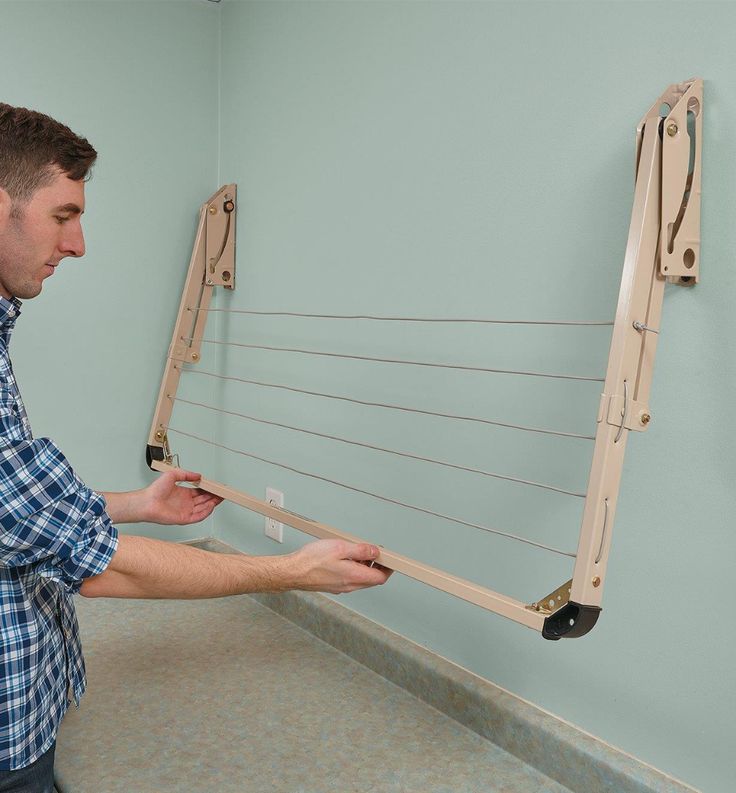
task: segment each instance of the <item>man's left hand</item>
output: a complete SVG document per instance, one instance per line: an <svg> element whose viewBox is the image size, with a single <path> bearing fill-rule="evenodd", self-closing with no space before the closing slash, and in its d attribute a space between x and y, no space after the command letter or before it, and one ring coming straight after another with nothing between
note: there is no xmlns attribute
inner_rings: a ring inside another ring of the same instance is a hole
<svg viewBox="0 0 736 793"><path fill-rule="evenodd" d="M199 488L178 486L178 482L198 482L201 478L201 474L181 469L174 469L160 475L151 485L141 491L144 519L150 522L168 525L183 525L195 523L203 520L209 516L217 505L221 503L223 499Z"/></svg>
<svg viewBox="0 0 736 793"><path fill-rule="evenodd" d="M204 520L223 499L200 488L179 486L178 482L198 482L201 478L201 474L177 468L162 474L149 486L140 490L124 492L101 492L106 500L106 511L114 523L150 522L168 525L186 525Z"/></svg>

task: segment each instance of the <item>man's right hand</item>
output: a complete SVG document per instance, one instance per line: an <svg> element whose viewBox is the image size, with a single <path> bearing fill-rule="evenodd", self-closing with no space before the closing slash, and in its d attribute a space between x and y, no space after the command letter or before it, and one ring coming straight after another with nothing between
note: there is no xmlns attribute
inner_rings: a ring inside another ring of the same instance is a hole
<svg viewBox="0 0 736 793"><path fill-rule="evenodd" d="M317 591L339 594L383 584L388 580L392 571L380 565L373 564L380 554L379 549L375 546L363 543L351 543L340 540L320 540L308 544L287 557L294 565L294 588L302 590Z"/></svg>

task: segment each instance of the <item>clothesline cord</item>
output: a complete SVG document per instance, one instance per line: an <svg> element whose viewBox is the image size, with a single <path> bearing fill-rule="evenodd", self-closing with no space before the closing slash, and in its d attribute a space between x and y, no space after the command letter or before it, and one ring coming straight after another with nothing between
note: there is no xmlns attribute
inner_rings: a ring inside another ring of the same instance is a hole
<svg viewBox="0 0 736 793"><path fill-rule="evenodd" d="M460 415L377 402L362 400L344 396L304 389L283 385L232 376L221 375L195 368L183 368L176 366L180 371L207 376L221 380L237 382L268 388L283 390L296 393L352 403L360 405L407 412L468 422L472 422L536 433L594 441L596 436L551 430L491 420L478 417Z"/></svg>
<svg viewBox="0 0 736 793"><path fill-rule="evenodd" d="M375 362L468 371L502 374L509 374L557 379L594 382L605 382L605 378L511 370L417 361L353 355L303 349L249 344L202 338L186 337L182 335L181 340L187 342L194 342L268 351L284 352L308 355Z"/></svg>
<svg viewBox="0 0 736 793"><path fill-rule="evenodd" d="M541 320L504 320L477 318L438 318L383 316L363 314L346 315L280 311L264 311L216 308L192 307L187 307L187 311L196 311L264 316L273 316L346 320L361 320L395 322L437 323L461 323L517 325L570 326L614 326L613 321L563 321Z"/></svg>
<svg viewBox="0 0 736 793"><path fill-rule="evenodd" d="M576 559L576 554L568 552L509 533L463 520L373 493L369 491L315 474L241 450L235 449L208 439L174 428L169 426L168 431L211 445L236 454L287 470L297 474L321 481L389 503L451 522L507 538L544 550L560 555Z"/></svg>
<svg viewBox="0 0 736 793"><path fill-rule="evenodd" d="M277 427L343 443L386 453L401 457L430 463L441 466L498 479L535 487L579 498L585 498L585 493L579 493L554 486L465 466L405 452L399 451L324 433L308 430L290 425L263 419L234 411L230 411L203 403L167 395L170 400L204 408L214 412L239 417L257 423Z"/></svg>

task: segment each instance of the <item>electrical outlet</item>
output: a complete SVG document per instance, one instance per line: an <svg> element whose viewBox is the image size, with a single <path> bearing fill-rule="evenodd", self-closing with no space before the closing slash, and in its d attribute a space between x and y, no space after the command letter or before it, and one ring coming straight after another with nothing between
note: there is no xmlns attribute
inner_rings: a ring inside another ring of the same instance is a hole
<svg viewBox="0 0 736 793"><path fill-rule="evenodd" d="M271 518L265 517L265 535L279 543L283 543L283 524ZM266 502L274 506L280 507L284 507L284 498L283 493L272 488L266 488Z"/></svg>

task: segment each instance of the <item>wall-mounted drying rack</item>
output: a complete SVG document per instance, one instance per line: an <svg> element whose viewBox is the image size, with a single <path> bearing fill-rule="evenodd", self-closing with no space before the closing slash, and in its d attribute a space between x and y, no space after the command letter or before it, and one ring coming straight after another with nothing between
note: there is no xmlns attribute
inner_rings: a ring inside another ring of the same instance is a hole
<svg viewBox="0 0 736 793"><path fill-rule="evenodd" d="M695 79L670 86L647 112L637 128L635 194L606 376L598 414L594 449L572 579L533 603L523 602L383 548L379 563L536 630L549 640L584 636L596 623L600 610L628 432L646 432L651 420L649 395L660 325L665 282L690 287L699 281L702 113L703 80ZM183 365L198 365L213 288L235 288L236 185L225 185L202 206L195 242L148 440L147 460L152 469L164 472L179 464L167 434ZM201 488L317 538L361 539L325 524L303 517L218 482L203 477Z"/></svg>

